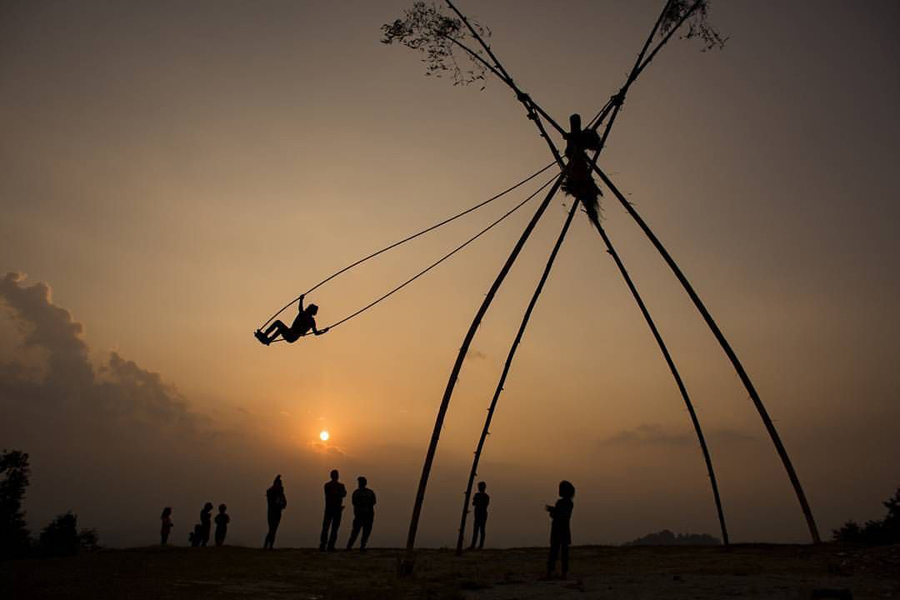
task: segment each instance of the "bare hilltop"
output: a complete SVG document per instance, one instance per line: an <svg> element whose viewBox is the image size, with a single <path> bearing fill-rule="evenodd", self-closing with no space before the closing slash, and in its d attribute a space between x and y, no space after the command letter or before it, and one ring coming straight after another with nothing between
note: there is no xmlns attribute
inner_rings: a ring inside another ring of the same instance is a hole
<svg viewBox="0 0 900 600"><path fill-rule="evenodd" d="M15 560L0 564L0 598L55 598L78 599L126 598L156 600L180 598L345 599L423 598L436 599L665 598L669 599L756 598L900 598L900 546L866 547L830 543L819 545L736 545L728 549L712 546L625 547L579 546L571 549L572 570L567 580L542 581L546 557L545 548L522 548L471 552L458 559L451 550L423 550L418 553L415 575L398 579L397 567L402 551L394 549L371 549L367 553L351 552L322 553L308 549L278 549L271 551L238 547L207 548L157 547L94 551L69 558Z"/></svg>

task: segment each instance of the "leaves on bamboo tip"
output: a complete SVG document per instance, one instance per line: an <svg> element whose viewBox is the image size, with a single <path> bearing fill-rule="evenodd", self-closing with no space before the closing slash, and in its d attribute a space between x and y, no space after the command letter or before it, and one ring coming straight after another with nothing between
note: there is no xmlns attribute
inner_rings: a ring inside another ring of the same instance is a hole
<svg viewBox="0 0 900 600"><path fill-rule="evenodd" d="M687 31L679 37L683 39L690 39L699 38L703 45L703 52L713 49L721 49L724 45L728 38L723 38L719 32L708 22L710 0L670 0L660 24L660 35L664 36L673 28L677 28L683 23L687 23Z"/></svg>
<svg viewBox="0 0 900 600"><path fill-rule="evenodd" d="M441 7L420 1L416 1L412 8L405 11L402 19L398 19L382 26L383 37L380 41L385 44L399 43L409 48L423 53L426 67L426 76L442 77L446 75L452 77L454 85L468 85L474 82L485 80L486 66L480 61L487 61L476 41L462 20L443 13ZM490 36L490 30L469 19L469 24L484 41Z"/></svg>

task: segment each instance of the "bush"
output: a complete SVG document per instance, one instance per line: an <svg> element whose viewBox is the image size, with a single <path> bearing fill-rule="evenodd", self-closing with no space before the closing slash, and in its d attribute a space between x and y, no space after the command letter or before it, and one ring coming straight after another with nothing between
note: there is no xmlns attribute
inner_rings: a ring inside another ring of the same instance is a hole
<svg viewBox="0 0 900 600"><path fill-rule="evenodd" d="M78 534L77 527L77 516L70 511L65 514L57 516L41 532L39 540L39 549L41 554L45 556L70 556L76 554L83 549L88 550L95 549L98 544L98 536L95 530L83 530Z"/></svg>
<svg viewBox="0 0 900 600"><path fill-rule="evenodd" d="M884 519L876 521L868 521L862 526L852 520L847 521L842 527L833 531L833 537L835 541L865 544L870 545L883 545L900 543L900 487L893 496L882 504L888 509L888 513Z"/></svg>

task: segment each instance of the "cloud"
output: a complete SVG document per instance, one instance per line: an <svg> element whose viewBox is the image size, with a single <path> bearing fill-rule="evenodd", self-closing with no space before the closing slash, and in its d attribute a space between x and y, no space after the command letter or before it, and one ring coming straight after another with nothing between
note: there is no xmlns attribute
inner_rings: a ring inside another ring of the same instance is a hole
<svg viewBox="0 0 900 600"><path fill-rule="evenodd" d="M88 348L81 337L84 327L73 320L70 312L52 303L50 286L38 282L28 287L24 286L25 274L9 271L0 282L0 297L12 311L14 320L23 334L23 346L28 347L41 347L49 352L47 364L47 377L52 382L80 388L90 385L93 381L93 371L88 361Z"/></svg>
<svg viewBox="0 0 900 600"><path fill-rule="evenodd" d="M489 356L485 352L475 349L470 349L466 356L466 360L470 360L474 361L479 360L488 360Z"/></svg>
<svg viewBox="0 0 900 600"><path fill-rule="evenodd" d="M89 348L83 338L83 325L73 319L70 311L53 304L51 287L41 281L27 286L25 274L10 271L0 281L0 299L10 310L12 320L21 334L22 349L40 348L46 358L42 378L36 378L28 369L17 369L15 364L5 363L0 371L0 403L16 403L25 399L48 408L71 410L77 422L118 421L125 419L136 425L163 426L196 432L204 426L206 419L188 409L188 404L173 386L166 384L158 373L146 370L115 352L110 352L107 362L96 369L89 359Z"/></svg>
<svg viewBox="0 0 900 600"><path fill-rule="evenodd" d="M313 452L317 454L340 457L344 457L348 456L345 448L321 441L312 441L307 444L307 447Z"/></svg>
<svg viewBox="0 0 900 600"><path fill-rule="evenodd" d="M694 446L698 444L696 434L692 429L673 432L668 431L659 424L642 424L632 429L624 429L606 438L600 440L600 445L606 447L629 446ZM704 430L704 435L709 443L738 443L750 441L755 437L736 430L726 429L715 429L711 430Z"/></svg>

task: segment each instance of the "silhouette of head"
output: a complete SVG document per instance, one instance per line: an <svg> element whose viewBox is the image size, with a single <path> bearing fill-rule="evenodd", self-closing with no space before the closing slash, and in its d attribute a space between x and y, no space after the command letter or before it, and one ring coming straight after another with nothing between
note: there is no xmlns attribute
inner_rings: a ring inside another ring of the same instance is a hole
<svg viewBox="0 0 900 600"><path fill-rule="evenodd" d="M227 509L227 508L226 504L222 503L224 504L220 504L218 508L219 513L225 513Z"/></svg>
<svg viewBox="0 0 900 600"><path fill-rule="evenodd" d="M364 476L359 476L357 479L359 488L362 489L366 487L367 485L367 478Z"/></svg>
<svg viewBox="0 0 900 600"><path fill-rule="evenodd" d="M559 485L559 496L563 498L570 499L574 498L575 492L575 488L573 484L566 480L562 480Z"/></svg>
<svg viewBox="0 0 900 600"><path fill-rule="evenodd" d="M582 130L581 122L581 118L580 114L575 113L575 114L570 115L570 132L577 132Z"/></svg>
<svg viewBox="0 0 900 600"><path fill-rule="evenodd" d="M207 502L204 506L204 511L210 511L213 509L213 505L211 502Z"/></svg>
<svg viewBox="0 0 900 600"><path fill-rule="evenodd" d="M339 477L339 473L337 469L330 471L330 476L332 481L338 481Z"/></svg>
<svg viewBox="0 0 900 600"><path fill-rule="evenodd" d="M310 304L306 309L307 314L311 316L315 316L317 314L318 310L318 306L314 304Z"/></svg>
<svg viewBox="0 0 900 600"><path fill-rule="evenodd" d="M486 488L486 483L482 481L478 483L478 489L480 492L484 492Z"/></svg>
<svg viewBox="0 0 900 600"><path fill-rule="evenodd" d="M278 487L282 487L281 474L277 475L273 481L273 486Z"/></svg>
<svg viewBox="0 0 900 600"><path fill-rule="evenodd" d="M165 507L162 512L161 517L162 518L169 517L172 513L172 508L170 507Z"/></svg>

